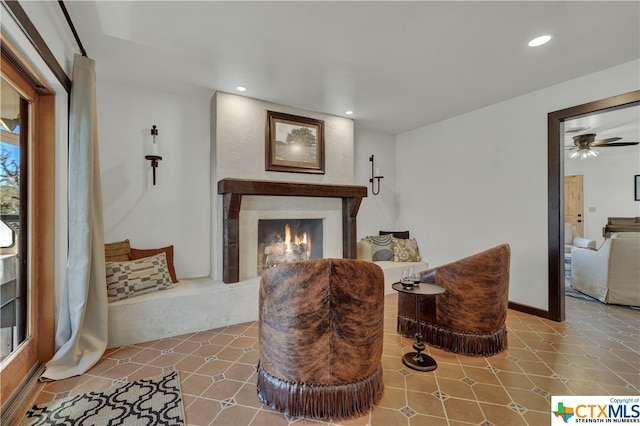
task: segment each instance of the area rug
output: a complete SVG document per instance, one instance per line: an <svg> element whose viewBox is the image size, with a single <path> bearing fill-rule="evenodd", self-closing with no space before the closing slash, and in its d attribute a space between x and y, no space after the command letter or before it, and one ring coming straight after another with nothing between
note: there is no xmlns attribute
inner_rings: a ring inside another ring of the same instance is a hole
<svg viewBox="0 0 640 426"><path fill-rule="evenodd" d="M175 371L164 375L122 384L72 397L52 401L48 403L35 405L28 411L20 425L98 425L102 426L115 425L129 425L133 426L156 425L178 426L185 425L183 408L178 374Z"/></svg>

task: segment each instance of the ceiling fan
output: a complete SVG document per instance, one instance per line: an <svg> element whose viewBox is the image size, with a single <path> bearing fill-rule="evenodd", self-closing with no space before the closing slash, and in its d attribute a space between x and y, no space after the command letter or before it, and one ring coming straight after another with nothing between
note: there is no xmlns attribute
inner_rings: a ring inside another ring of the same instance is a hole
<svg viewBox="0 0 640 426"><path fill-rule="evenodd" d="M604 139L596 140L596 133L590 133L573 136L574 143L575 147L566 148L564 149L575 151L570 154L569 158L572 159L579 158L584 160L597 157L600 153L591 147L610 147L631 146L640 144L640 142L618 142L616 141L623 139L619 137L613 137Z"/></svg>

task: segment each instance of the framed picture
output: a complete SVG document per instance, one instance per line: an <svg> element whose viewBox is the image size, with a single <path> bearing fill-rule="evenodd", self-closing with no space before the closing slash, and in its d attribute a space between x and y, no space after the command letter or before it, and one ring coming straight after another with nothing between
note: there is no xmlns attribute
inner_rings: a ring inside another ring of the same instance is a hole
<svg viewBox="0 0 640 426"><path fill-rule="evenodd" d="M635 175L634 179L635 185L634 183L635 195L635 201L640 201L640 175Z"/></svg>
<svg viewBox="0 0 640 426"><path fill-rule="evenodd" d="M265 170L271 171L325 174L324 148L324 121L279 112L267 111L265 131L266 136L265 151Z"/></svg>

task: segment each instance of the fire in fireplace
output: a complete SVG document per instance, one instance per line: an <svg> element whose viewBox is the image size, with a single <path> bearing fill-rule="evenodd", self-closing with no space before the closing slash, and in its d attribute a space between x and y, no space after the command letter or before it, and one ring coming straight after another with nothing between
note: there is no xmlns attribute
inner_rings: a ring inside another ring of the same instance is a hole
<svg viewBox="0 0 640 426"><path fill-rule="evenodd" d="M323 258L323 219L260 219L258 223L258 244L257 269L259 276L265 270L278 264L303 260Z"/></svg>

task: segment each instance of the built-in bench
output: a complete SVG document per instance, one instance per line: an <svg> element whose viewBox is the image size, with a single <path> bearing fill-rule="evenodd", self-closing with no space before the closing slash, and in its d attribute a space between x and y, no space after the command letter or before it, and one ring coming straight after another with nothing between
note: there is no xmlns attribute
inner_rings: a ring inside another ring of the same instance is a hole
<svg viewBox="0 0 640 426"><path fill-rule="evenodd" d="M260 278L258 277L227 285L221 281L216 281L208 277L181 280L173 288L109 303L108 348L118 347L217 328L257 320L258 316L258 291ZM427 269L427 262L384 262L375 262L383 269L385 278L385 294L395 293L390 284L399 281L403 268L412 266L421 270Z"/></svg>

